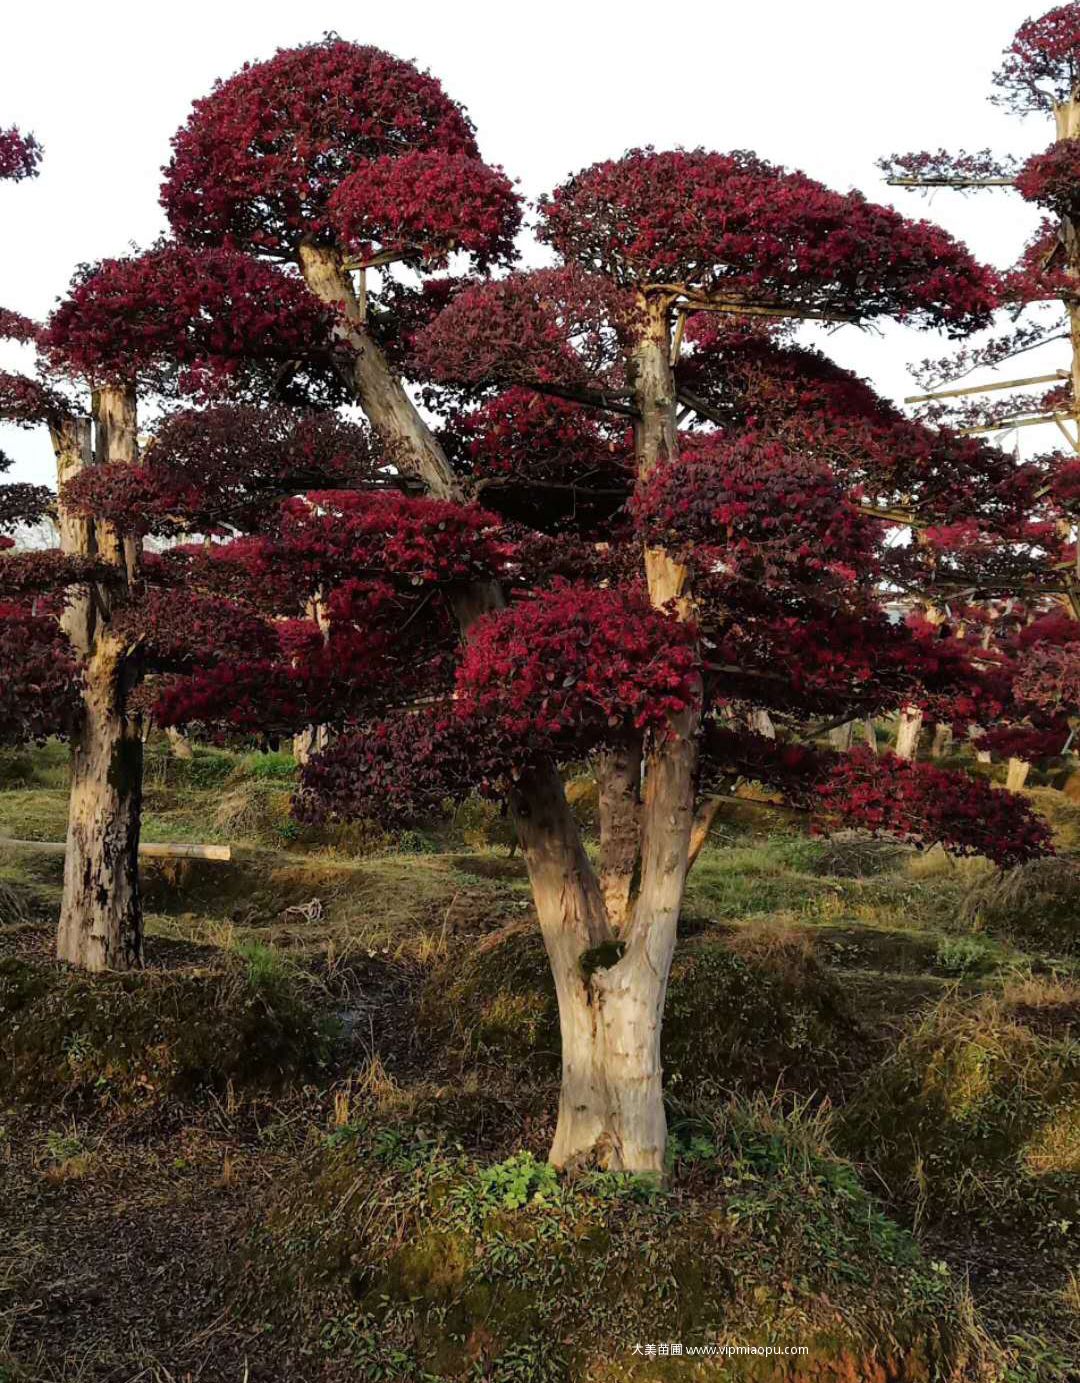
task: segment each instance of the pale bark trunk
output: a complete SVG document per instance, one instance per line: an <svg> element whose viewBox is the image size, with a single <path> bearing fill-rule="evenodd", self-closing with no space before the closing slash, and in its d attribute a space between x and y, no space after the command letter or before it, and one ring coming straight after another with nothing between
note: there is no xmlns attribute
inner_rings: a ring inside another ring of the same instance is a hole
<svg viewBox="0 0 1080 1383"><path fill-rule="evenodd" d="M631 917L625 955L609 921L600 884L584 850L554 766L546 763L525 774L511 795L511 809L527 867L558 996L562 1042L563 1075L558 1124L550 1158L557 1165L593 1161L614 1169L662 1173L666 1132L661 1089L660 1020L685 872L692 814L695 735L699 713L697 709L672 727L672 736L652 749L645 798L641 889ZM305 245L300 250L300 267L313 294L342 311L340 333L353 352L352 384L365 414L402 469L421 478L432 496L460 501L463 493L443 452L368 331L364 315L338 251ZM674 381L670 372L667 311L648 304L648 325L630 367L641 411L636 440L641 474L677 448ZM646 561L652 600L685 610L682 570L662 552L649 552ZM458 597L457 616L464 633L477 617L504 603L496 584L480 583Z"/></svg>
<svg viewBox="0 0 1080 1383"><path fill-rule="evenodd" d="M936 759L941 757L949 751L953 741L953 732L951 726L940 722L935 726L931 749L931 757Z"/></svg>
<svg viewBox="0 0 1080 1383"><path fill-rule="evenodd" d="M83 657L82 721L71 745L71 788L63 889L57 940L57 958L90 970L125 969L142 964L142 920L138 873L138 851L141 805L143 748L139 719L126 715L126 700L133 674L124 646L108 631L110 592L105 585L96 587L87 601L70 608L65 617L68 634ZM126 464L136 460L136 417L134 391L108 387L95 396L98 464ZM106 526L78 520L61 512L61 539L67 550L95 556L122 568L129 582L137 575L138 547ZM57 461L74 474L74 460ZM78 465L86 464L84 435Z"/></svg>
<svg viewBox="0 0 1080 1383"><path fill-rule="evenodd" d="M322 301L338 309L341 315L339 331L352 350L353 386L362 409L392 456L404 469L420 477L433 497L445 499L459 498L457 480L437 439L424 421L366 325L364 309L356 295L338 249L303 244L299 252L300 267L310 291Z"/></svg>
<svg viewBox="0 0 1080 1383"><path fill-rule="evenodd" d="M1011 757L1008 762L1006 786L1009 791L1019 792L1025 785L1030 769L1030 764L1026 761L1016 757Z"/></svg>
<svg viewBox="0 0 1080 1383"><path fill-rule="evenodd" d="M866 716L864 723L864 729L866 744L870 751L876 755L878 751L877 734L873 716Z"/></svg>
<svg viewBox="0 0 1080 1383"><path fill-rule="evenodd" d="M916 758L923 720L923 712L916 707L907 706L902 709L899 716L895 746L895 752L898 758L910 760Z"/></svg>
<svg viewBox="0 0 1080 1383"><path fill-rule="evenodd" d="M82 725L72 743L70 800L62 902L57 943L57 958L92 971L127 969L142 964L142 922L138 872L143 746L138 726L124 715L124 656L116 642L105 633L96 640L95 652L86 667Z"/></svg>
<svg viewBox="0 0 1080 1383"><path fill-rule="evenodd" d="M688 853L688 870L695 863L708 841L712 828L723 805L723 798L715 796L705 799L699 806L694 818Z"/></svg>
<svg viewBox="0 0 1080 1383"><path fill-rule="evenodd" d="M764 709L755 709L750 712L747 718L747 725L753 732L772 740L776 739L776 731L769 712Z"/></svg>
<svg viewBox="0 0 1080 1383"><path fill-rule="evenodd" d="M832 748L840 752L847 752L852 748L854 736L854 722L847 722L839 726L834 726L829 732L829 741Z"/></svg>
<svg viewBox="0 0 1080 1383"><path fill-rule="evenodd" d="M640 856L642 746L637 742L608 750L597 759L596 774L599 796L600 856L599 874L601 890L610 924L617 931L622 929L628 917Z"/></svg>

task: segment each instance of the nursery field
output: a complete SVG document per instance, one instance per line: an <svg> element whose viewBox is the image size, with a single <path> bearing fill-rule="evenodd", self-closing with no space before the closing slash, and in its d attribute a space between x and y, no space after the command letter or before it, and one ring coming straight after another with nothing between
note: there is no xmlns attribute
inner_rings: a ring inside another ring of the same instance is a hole
<svg viewBox="0 0 1080 1383"><path fill-rule="evenodd" d="M51 960L61 858L20 848L0 848L0 1380L496 1380L523 1383L576 1379L916 1380L996 1377L1022 1383L1075 1379L1080 1340L1080 904L1068 857L1080 850L1080 807L1046 787L1027 794L1054 822L1060 854L1001 877L984 864L850 835L829 841L783 832L753 803L729 805L690 876L663 1031L670 1179L553 1171L545 1162L558 1102L558 1029L553 992L522 863L496 810L471 801L429 833L297 828L287 809L295 770L290 757L197 749L188 761L172 757L165 742L148 747L144 839L232 843L231 862L146 861L146 965L142 971L89 978ZM61 839L66 809L66 752L50 747L0 757L0 837ZM805 1355L690 1357L690 1348L714 1344L808 1348ZM595 793L583 778L568 793L590 839Z"/></svg>

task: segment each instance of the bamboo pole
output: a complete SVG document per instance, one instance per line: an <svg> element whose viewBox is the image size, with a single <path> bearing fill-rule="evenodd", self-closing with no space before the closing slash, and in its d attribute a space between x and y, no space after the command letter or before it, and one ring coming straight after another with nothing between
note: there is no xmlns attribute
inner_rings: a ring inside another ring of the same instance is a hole
<svg viewBox="0 0 1080 1383"><path fill-rule="evenodd" d="M232 861L232 846L224 845L176 843L157 843L145 842L139 844L139 854L152 858L185 858L224 862ZM18 848L46 854L65 855L67 848L66 842L25 840L0 836L0 848Z"/></svg>
<svg viewBox="0 0 1080 1383"><path fill-rule="evenodd" d="M952 389L905 397L904 402L908 404L927 402L943 399L1022 387L1042 383L1052 383L1069 379L1068 371L1058 370L1053 373L962 388Z"/></svg>

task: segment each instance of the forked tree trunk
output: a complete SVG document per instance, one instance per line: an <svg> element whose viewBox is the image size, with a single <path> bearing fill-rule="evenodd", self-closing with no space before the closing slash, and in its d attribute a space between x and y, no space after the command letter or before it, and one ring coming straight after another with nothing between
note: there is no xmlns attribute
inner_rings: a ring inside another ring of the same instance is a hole
<svg viewBox="0 0 1080 1383"><path fill-rule="evenodd" d="M700 711L696 708L673 725L671 736L651 747L645 796L639 891L622 939L609 921L600 882L586 854L554 766L546 763L523 775L511 795L511 809L527 867L558 996L563 1068L558 1124L550 1158L558 1166L591 1161L613 1169L663 1173L666 1130L661 1088L660 1025L686 870L692 821L696 734ZM367 418L403 468L420 478L434 497L460 501L463 495L447 459L369 331L338 251L304 244L298 258L311 292L342 311L340 334L353 351L352 385ZM641 474L677 450L675 391L670 365L667 304L647 303L645 329L631 368L640 414L635 436ZM649 552L645 557L652 600L685 613L684 572L662 552ZM504 603L495 583L479 583L457 598L457 617L464 633L480 615Z"/></svg>
<svg viewBox="0 0 1080 1383"><path fill-rule="evenodd" d="M663 1174L667 1136L662 1087L661 1034L666 991L689 860L692 828L700 703L671 720L666 733L651 740L647 755L642 814L640 883L629 919L618 939L590 963L587 983L580 982L567 1012L560 1003L564 1052L572 1050L574 1081L560 1107L560 1127L551 1159L558 1164L590 1160L613 1169ZM641 303L643 326L632 357L629 372L639 416L634 428L639 478L644 479L655 465L678 455L674 380L671 372L668 303L645 298ZM644 556L651 603L686 618L691 613L686 569L662 549L649 549Z"/></svg>
<svg viewBox="0 0 1080 1383"><path fill-rule="evenodd" d="M109 632L110 590L100 584L85 603L67 610L66 627L85 664L81 723L71 745L71 787L63 889L57 941L57 958L93 971L136 967L142 962L142 919L138 872L138 850L141 808L143 747L139 721L125 713L132 672L124 645ZM100 464L129 463L136 459L136 400L132 389L100 389L95 401L98 432L96 461ZM134 543L122 541L109 527L76 520L61 513L61 537L68 550L96 556L120 568L128 581L136 576L138 555Z"/></svg>
<svg viewBox="0 0 1080 1383"><path fill-rule="evenodd" d="M899 714L895 748L895 752L898 758L911 760L916 757L922 729L923 713L918 707L905 706Z"/></svg>

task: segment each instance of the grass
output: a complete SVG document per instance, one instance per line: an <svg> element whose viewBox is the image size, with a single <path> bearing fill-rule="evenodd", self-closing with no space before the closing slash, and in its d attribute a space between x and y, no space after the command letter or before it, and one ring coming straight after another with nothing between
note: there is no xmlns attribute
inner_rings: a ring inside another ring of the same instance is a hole
<svg viewBox="0 0 1080 1383"><path fill-rule="evenodd" d="M193 1376L491 1380L518 1383L695 1378L686 1360L628 1356L633 1338L808 1342L815 1353L791 1376L731 1361L731 1378L954 1380L1065 1383L1079 1349L1080 975L1074 883L1080 809L1043 787L1030 794L1055 822L1062 859L1012 875L851 835L829 841L767 831L754 805L733 804L691 876L663 1029L673 1168L667 1188L600 1176L554 1177L543 1161L557 1107L558 1045L554 998L522 863L497 812L477 802L423 831L393 838L372 830L297 831L287 817L292 758L195 747L183 761L152 740L147 753L147 838L230 842L233 862L146 861L147 972L95 981L63 972L47 954L62 873L60 857L0 852L0 1380ZM66 804L65 751L54 744L28 755L0 754L0 835L62 839ZM588 828L596 794L578 779L574 808Z"/></svg>

